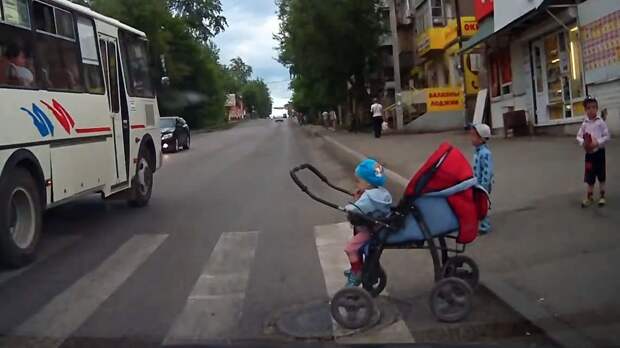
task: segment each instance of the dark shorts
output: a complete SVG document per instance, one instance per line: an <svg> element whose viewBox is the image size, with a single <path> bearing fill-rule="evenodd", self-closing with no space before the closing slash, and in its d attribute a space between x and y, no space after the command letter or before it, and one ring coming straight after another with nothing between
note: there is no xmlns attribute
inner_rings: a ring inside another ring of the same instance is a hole
<svg viewBox="0 0 620 348"><path fill-rule="evenodd" d="M600 149L593 153L586 153L585 158L585 167L584 182L590 185L594 185L597 178L599 182L605 182L606 178L606 170L605 149Z"/></svg>

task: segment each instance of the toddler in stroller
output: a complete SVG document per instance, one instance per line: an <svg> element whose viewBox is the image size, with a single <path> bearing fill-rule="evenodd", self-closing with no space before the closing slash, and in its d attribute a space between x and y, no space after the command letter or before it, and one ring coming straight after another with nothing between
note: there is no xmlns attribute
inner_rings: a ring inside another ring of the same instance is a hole
<svg viewBox="0 0 620 348"><path fill-rule="evenodd" d="M348 242L345 248L346 253L350 263L350 269L344 272L346 279L347 277L346 287L359 286L362 280L362 270L363 260L360 254L360 249L367 243L370 238L370 229L375 228L365 220L356 219L354 214L362 214L377 219L382 219L388 217L391 211L392 197L390 193L384 187L386 181L383 168L376 160L368 158L359 163L355 170L356 182L356 191L354 195L355 202L349 204L344 207L349 214L349 220L353 226L353 236Z"/></svg>
<svg viewBox="0 0 620 348"><path fill-rule="evenodd" d="M427 160L408 183L402 198L396 206L390 206L391 198L383 186L385 182L383 168L375 161L368 159L359 164L356 174L360 182L357 195L330 183L324 175L310 164L303 164L292 169L290 173L292 179L302 191L317 202L346 213L350 221L355 227L355 235L345 250L351 261L351 269L346 287L334 294L330 304L331 313L335 321L345 328L356 329L369 324L374 310L373 297L380 295L387 283L387 274L380 265L381 253L387 249L424 249L429 251L433 265L435 282L429 298L431 310L440 321L456 322L464 319L471 312L473 292L479 282L479 272L475 261L464 255L466 245L473 242L477 238L479 222L486 217L490 204L486 190L478 184L468 161L458 149L448 143L443 143ZM357 201L344 207L314 195L296 174L303 170L309 170L331 188L354 197ZM351 286L360 284L360 277L362 288Z"/></svg>

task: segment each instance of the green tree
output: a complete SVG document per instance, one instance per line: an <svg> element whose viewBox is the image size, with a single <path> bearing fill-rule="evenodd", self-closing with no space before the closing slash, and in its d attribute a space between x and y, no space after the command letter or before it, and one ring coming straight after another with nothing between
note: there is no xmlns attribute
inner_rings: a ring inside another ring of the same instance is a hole
<svg viewBox="0 0 620 348"><path fill-rule="evenodd" d="M252 67L246 64L239 56L235 58L231 59L228 69L232 75L239 83L243 84L247 83L251 76L253 72Z"/></svg>
<svg viewBox="0 0 620 348"><path fill-rule="evenodd" d="M187 23L192 34L203 42L207 42L213 37L224 30L227 25L226 18L221 15L222 11L222 6L220 0L169 0L168 3L173 12Z"/></svg>
<svg viewBox="0 0 620 348"><path fill-rule="evenodd" d="M365 89L365 83L370 70L376 66L379 36L385 30L379 20L379 0L351 0L329 1L299 0L277 0L280 23L279 33L274 36L279 43L279 61L288 67L292 76L293 102L295 108L307 112L317 111L327 107L345 103L349 85L351 88L352 97L365 103L369 102Z"/></svg>
<svg viewBox="0 0 620 348"><path fill-rule="evenodd" d="M258 118L265 118L270 115L272 107L272 100L270 96L270 92L268 87L261 78L256 80L251 80L242 87L241 94L245 106L247 110L254 113Z"/></svg>

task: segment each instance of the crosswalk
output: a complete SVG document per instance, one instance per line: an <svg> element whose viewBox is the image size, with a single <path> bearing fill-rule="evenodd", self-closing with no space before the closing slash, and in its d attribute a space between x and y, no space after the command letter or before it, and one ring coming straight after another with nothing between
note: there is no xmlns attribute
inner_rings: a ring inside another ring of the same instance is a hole
<svg viewBox="0 0 620 348"><path fill-rule="evenodd" d="M222 232L212 252L206 255L203 267L177 316L173 320L162 342L163 345L185 345L234 339L243 317L246 304L249 280L252 275L256 252L262 232L258 231ZM7 343L7 337L11 339L19 338L38 343L30 345L58 348L69 338L135 273L170 238L167 234L135 234L124 242L94 269L84 275L63 291L53 297L34 314L8 332L0 334L7 336L0 340L0 346ZM352 231L348 223L337 223L328 225L315 226L314 231L316 249L328 297L332 296L344 283L343 270L348 264L343 248ZM345 344L368 343L410 343L415 341L404 321L399 320L388 327L355 335L349 335L334 322L333 327L336 342ZM9 284L9 277L3 281ZM19 277L20 273L10 277Z"/></svg>

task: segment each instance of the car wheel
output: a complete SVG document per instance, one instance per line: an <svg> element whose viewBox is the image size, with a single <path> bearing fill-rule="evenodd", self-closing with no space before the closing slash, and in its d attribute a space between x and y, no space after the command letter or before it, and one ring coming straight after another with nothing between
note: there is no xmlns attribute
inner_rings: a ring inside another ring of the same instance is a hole
<svg viewBox="0 0 620 348"><path fill-rule="evenodd" d="M153 169L150 164L151 162L145 147L141 147L136 168L136 173L132 182L132 194L129 203L131 206L140 207L147 205L151 197L153 184Z"/></svg>
<svg viewBox="0 0 620 348"><path fill-rule="evenodd" d="M184 145L185 150L189 150L190 149L190 145L191 139L190 141L190 137L189 134L186 138L185 147Z"/></svg>
<svg viewBox="0 0 620 348"><path fill-rule="evenodd" d="M35 180L27 170L19 168L8 171L6 179L0 185L0 261L4 264L11 267L21 267L31 262L35 256L35 250L42 230L42 215L43 211L41 195Z"/></svg>

